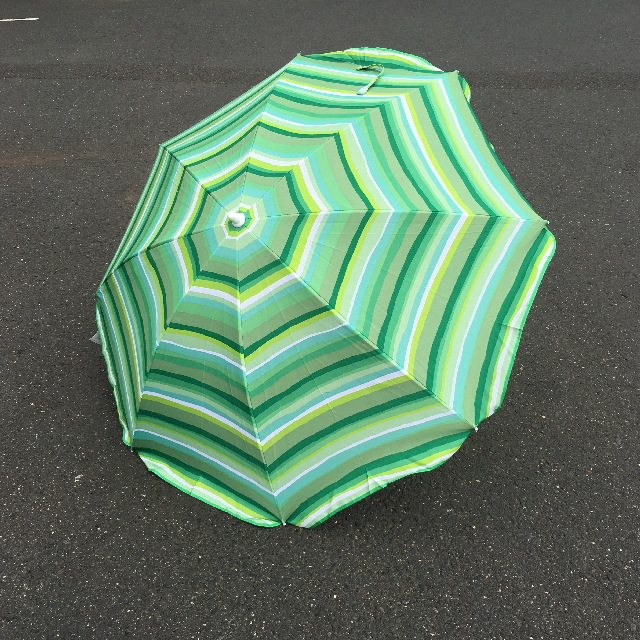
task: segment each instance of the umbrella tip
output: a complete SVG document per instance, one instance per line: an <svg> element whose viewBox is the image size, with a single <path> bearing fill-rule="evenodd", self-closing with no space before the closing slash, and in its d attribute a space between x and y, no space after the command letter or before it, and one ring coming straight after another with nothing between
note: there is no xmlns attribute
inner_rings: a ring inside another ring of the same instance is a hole
<svg viewBox="0 0 640 640"><path fill-rule="evenodd" d="M245 222L246 218L244 213L239 211L235 211L228 214L228 216L233 226L237 228L242 226Z"/></svg>

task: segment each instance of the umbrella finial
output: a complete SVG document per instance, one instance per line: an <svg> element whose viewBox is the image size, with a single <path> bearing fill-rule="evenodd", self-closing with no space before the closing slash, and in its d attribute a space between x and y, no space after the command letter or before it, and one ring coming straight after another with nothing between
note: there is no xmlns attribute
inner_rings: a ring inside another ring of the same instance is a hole
<svg viewBox="0 0 640 640"><path fill-rule="evenodd" d="M240 211L235 211L228 214L228 217L232 224L236 228L240 227L244 224L246 219L245 214Z"/></svg>

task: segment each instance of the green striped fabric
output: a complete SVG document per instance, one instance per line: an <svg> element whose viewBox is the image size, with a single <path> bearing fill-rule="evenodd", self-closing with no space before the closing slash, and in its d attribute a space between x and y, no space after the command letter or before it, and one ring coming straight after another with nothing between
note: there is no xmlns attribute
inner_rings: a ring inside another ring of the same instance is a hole
<svg viewBox="0 0 640 640"><path fill-rule="evenodd" d="M420 58L391 50L361 48L319 55L299 55L278 72L207 119L163 145L127 232L97 292L97 323L127 445L136 450L149 469L187 493L247 521L265 526L289 523L312 528L337 511L405 475L433 469L450 457L479 422L500 407L527 312L555 247L553 236L520 194L488 143L469 105L469 87L457 72L445 73ZM230 223L240 212L246 217L242 227Z"/></svg>

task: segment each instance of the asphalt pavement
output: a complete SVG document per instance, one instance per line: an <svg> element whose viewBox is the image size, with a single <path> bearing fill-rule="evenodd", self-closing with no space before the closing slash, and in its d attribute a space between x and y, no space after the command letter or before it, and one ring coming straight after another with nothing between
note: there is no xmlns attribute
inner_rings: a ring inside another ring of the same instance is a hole
<svg viewBox="0 0 640 640"><path fill-rule="evenodd" d="M249 638L306 639L563 639L640 638L640 458L639 401L640 6L636 0L373 2L163 0L35 2L1 2L0 19L38 17L30 21L0 22L0 547L0 639L105 638L240 640ZM100 349L88 339L96 332L94 294L124 232L161 143L209 115L300 53L317 53L364 45L386 47L417 54L445 70L458 69L471 85L471 104L484 130L521 191L556 236L557 249L527 321L504 404L442 468L395 482L310 531L293 527L258 528L192 499L152 474L124 444Z"/></svg>

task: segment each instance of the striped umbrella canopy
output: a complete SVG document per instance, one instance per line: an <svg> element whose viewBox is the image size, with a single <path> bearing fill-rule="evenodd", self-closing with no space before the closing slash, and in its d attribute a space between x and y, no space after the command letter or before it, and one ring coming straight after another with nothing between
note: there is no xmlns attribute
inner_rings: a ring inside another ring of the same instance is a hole
<svg viewBox="0 0 640 640"><path fill-rule="evenodd" d="M443 72L419 57L385 49L360 48L318 55L299 55L272 76L207 119L160 146L159 154L134 216L97 293L97 324L123 429L123 439L154 473L187 493L253 524L268 526L288 523L311 528L346 506L408 474L434 469L448 459L481 421L500 407L527 313L556 243L545 223L527 204L493 151L469 105L469 87L457 72Z"/></svg>

